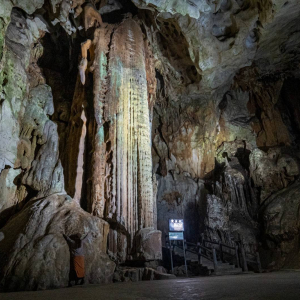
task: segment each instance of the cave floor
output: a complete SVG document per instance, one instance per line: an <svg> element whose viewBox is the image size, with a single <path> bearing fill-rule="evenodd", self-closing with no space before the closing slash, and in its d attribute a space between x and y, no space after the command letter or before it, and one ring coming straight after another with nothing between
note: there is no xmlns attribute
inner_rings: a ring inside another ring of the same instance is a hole
<svg viewBox="0 0 300 300"><path fill-rule="evenodd" d="M70 288L32 292L0 293L0 300L32 300L39 299L48 300L53 299L58 300L62 299L66 300L70 299L74 300L79 299L81 300L110 299L207 299L211 300L218 299L253 299L257 300L262 299L283 299L287 300L300 299L300 270L298 271L287 271L259 274L234 275L213 277L179 278L171 280L157 281L150 281L123 283L119 283L103 285L94 285L78 286Z"/></svg>

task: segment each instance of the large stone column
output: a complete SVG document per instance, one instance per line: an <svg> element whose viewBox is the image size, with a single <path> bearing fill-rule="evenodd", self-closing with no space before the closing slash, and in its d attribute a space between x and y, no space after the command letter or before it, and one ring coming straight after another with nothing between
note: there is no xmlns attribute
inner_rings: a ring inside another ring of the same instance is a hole
<svg viewBox="0 0 300 300"><path fill-rule="evenodd" d="M93 213L109 221L112 225L110 240L117 252L123 252L121 259L126 259L126 255L135 251L133 243L135 235L145 228L155 228L154 221L155 220L152 173L151 140L151 129L149 115L149 106L148 102L149 96L146 68L146 54L142 31L139 25L133 19L125 19L113 32L111 42L109 46L107 29L103 28L97 29L95 33L95 56L93 68L94 72L94 101L95 115L97 126L95 134L94 161L92 204ZM155 231L156 244L160 246L160 233ZM159 255L155 255L155 259L159 258Z"/></svg>
<svg viewBox="0 0 300 300"><path fill-rule="evenodd" d="M115 187L115 196L116 216L120 223L126 227L130 233L145 227L153 227L153 201L152 168L150 137L150 128L148 98L145 64L145 53L142 32L138 24L131 19L127 19L117 29L114 34L110 54L109 69L111 74L110 79L108 104L109 108L109 119L111 126L112 146L114 151L113 160L115 162L113 176L113 184Z"/></svg>

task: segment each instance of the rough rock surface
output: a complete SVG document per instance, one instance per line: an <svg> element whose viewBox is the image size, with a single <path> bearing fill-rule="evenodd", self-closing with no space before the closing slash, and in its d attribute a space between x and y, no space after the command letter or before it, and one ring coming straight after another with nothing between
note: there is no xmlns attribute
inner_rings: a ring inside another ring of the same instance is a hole
<svg viewBox="0 0 300 300"><path fill-rule="evenodd" d="M39 138L41 138L43 129L46 119L50 122L47 116L41 110L47 106L46 113L51 114L52 99L50 94L50 103L47 98L50 90L44 100L45 93L38 97L42 103L33 103L29 98L29 89L45 82L41 75L36 62L42 54L42 48L38 40L44 34L39 31L36 23L34 19L26 19L21 11L17 9L13 9L12 11L8 10L11 14L11 23L8 25L5 37L5 45L2 49L0 81L2 83L1 94L1 111L0 134L0 160L1 180L0 210L11 210L16 205L21 202L31 193L30 188L19 184L22 176L22 170L18 168L22 162L26 169L33 158L36 139L31 134L36 127L33 120L22 127L22 122L25 115L27 103L30 103L31 113L37 109L42 123L39 128ZM31 147L31 141L34 145L33 150ZM4 4L3 9L7 8ZM46 102L49 104L43 106Z"/></svg>
<svg viewBox="0 0 300 300"><path fill-rule="evenodd" d="M106 222L83 211L78 204L68 196L63 194L55 194L46 198L32 199L23 209L23 210L10 219L6 225L1 229L3 237L0 243L1 263L1 287L7 290L33 290L67 286L69 277L70 254L68 245L62 234L63 233L67 235L79 234L83 236L88 232L92 232L85 244L85 260L86 280L90 283L97 283L110 282L114 271L115 265L106 254L106 241L109 227Z"/></svg>
<svg viewBox="0 0 300 300"><path fill-rule="evenodd" d="M277 267L295 268L299 268L299 261L297 260L299 233L300 226L299 221L300 198L299 179L297 182L285 189L283 189L273 195L266 200L261 209L261 213L264 223L265 242L267 246L272 251L263 253L268 267L272 269Z"/></svg>
<svg viewBox="0 0 300 300"><path fill-rule="evenodd" d="M160 0L105 1L31 0L0 1L0 243L5 255L12 254L2 264L6 271L0 277L2 284L9 289L34 289L65 285L67 278L67 247L55 228L73 216L80 222L66 227L66 232L82 229L95 233L95 244L105 246L108 233L108 252L112 259L121 262L138 256L144 260L159 258L157 242L154 251L147 243L147 239L138 243L138 253L134 253L134 237L139 230L149 231L159 240L158 230L162 231L162 243L167 232L168 218L185 218L186 238L195 242L202 233L208 238L229 243L242 242L248 252L261 251L263 265L268 268L297 267L300 255L298 247L299 233L298 198L300 150L300 94L299 1L269 0L202 0L182 1ZM90 282L105 281L103 273L111 274L113 268L102 248L101 255L88 243L88 273ZM45 276L45 266L40 260L33 266L32 262L45 253L50 264L56 260L60 269L51 276ZM57 226L46 215L45 220L36 219L36 214L46 211L57 220ZM43 251L58 246L58 256L47 253ZM90 269L89 265L93 258L98 270ZM7 237L8 228L16 234ZM63 215L65 209L75 214ZM61 199L74 197L75 201Z"/></svg>
<svg viewBox="0 0 300 300"><path fill-rule="evenodd" d="M93 217L77 205L69 196L65 195L63 169L60 161L59 146L59 139L57 126L50 118L56 108L53 104L52 89L47 85L37 62L43 53L43 49L40 42L45 33L37 19L28 16L24 11L14 8L11 12L9 8L7 12L11 13L11 22L7 28L1 61L1 73L0 77L2 85L1 96L1 147L1 195L0 199L1 255L1 287L7 290L40 289L67 286L70 259L67 245L60 233L64 231L66 234L93 231L93 243L87 243L87 278L89 282L111 282L114 269L114 262L110 261L106 253L106 242L109 226L104 221ZM31 13L41 5L33 2L36 7L30 8L31 4L26 2L29 6L22 8ZM49 273L49 265L52 269Z"/></svg>
<svg viewBox="0 0 300 300"><path fill-rule="evenodd" d="M161 241L161 231L155 230L152 229L154 228L143 228L137 232L134 241L134 258L140 260L146 261L161 260L162 258L162 254L161 250L162 246Z"/></svg>

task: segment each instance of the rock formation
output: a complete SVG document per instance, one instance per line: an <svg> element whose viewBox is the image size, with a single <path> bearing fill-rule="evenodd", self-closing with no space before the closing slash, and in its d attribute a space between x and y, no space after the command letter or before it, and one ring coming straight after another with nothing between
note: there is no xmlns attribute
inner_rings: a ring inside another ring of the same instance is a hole
<svg viewBox="0 0 300 300"><path fill-rule="evenodd" d="M90 40L82 44L82 58L79 68L81 81L84 85L87 66L87 50L93 47L94 59L91 63L91 69L93 73L94 111L95 125L92 166L92 185L91 198L89 202L89 208L93 214L108 221L118 227L109 234L116 236L109 248L113 253L115 248L122 253L114 253L124 261L127 257L127 252L134 255L133 242L136 233L146 228L154 228L154 208L153 201L152 166L149 111L148 94L149 95L146 72L147 63L146 56L146 51L141 29L137 22L128 17L116 28L111 26L96 29L93 44ZM159 246L160 236L153 232ZM109 53L109 60L106 59Z"/></svg>
<svg viewBox="0 0 300 300"><path fill-rule="evenodd" d="M263 267L271 269L299 267L299 181L300 101L299 1L267 0L194 0L190 1L118 0L52 0L8 1L0 0L0 253L0 287L7 290L53 288L67 285L69 253L62 234L93 232L87 244L87 279L91 284L112 281L115 263L160 261L169 218L185 218L186 238L195 243L202 234L207 238L228 243L243 243L247 252L260 252Z"/></svg>
<svg viewBox="0 0 300 300"><path fill-rule="evenodd" d="M107 237L109 227L107 223L98 218L92 216L81 209L79 205L68 196L62 195L54 194L46 198L32 199L21 211L8 221L6 225L0 230L4 235L0 245L1 252L1 273L2 283L6 290L32 290L66 286L68 283L70 255L68 246L61 232L65 232L68 235L76 233L83 235L87 232L93 232L86 245L85 256L86 264L87 280L91 283L111 282L115 265L106 254L106 245L105 241Z"/></svg>

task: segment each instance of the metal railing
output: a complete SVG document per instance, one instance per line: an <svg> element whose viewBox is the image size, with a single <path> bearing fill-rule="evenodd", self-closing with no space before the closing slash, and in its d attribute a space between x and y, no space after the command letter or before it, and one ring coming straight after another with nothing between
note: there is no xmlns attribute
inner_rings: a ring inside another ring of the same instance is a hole
<svg viewBox="0 0 300 300"><path fill-rule="evenodd" d="M243 245L242 241L235 242L235 246L228 245L221 242L211 241L213 240L202 239L202 241L196 244L185 241L185 253L188 252L198 255L198 264L201 265L202 263L202 257L212 262L214 266L215 272L218 270L218 260L224 263L227 262L225 256L230 258L231 262L235 262L235 266L238 268L242 267L243 272L248 272L248 264L256 265L258 272L262 272L260 257L259 253L257 252L254 254L246 252ZM183 248L177 245L175 246L183 250Z"/></svg>

